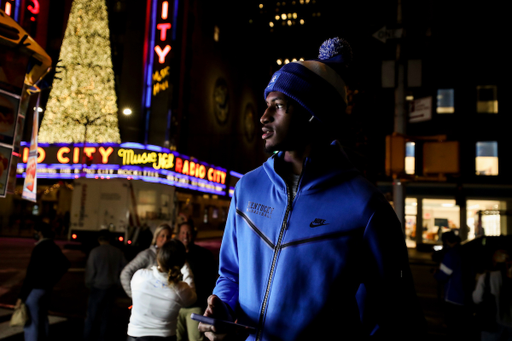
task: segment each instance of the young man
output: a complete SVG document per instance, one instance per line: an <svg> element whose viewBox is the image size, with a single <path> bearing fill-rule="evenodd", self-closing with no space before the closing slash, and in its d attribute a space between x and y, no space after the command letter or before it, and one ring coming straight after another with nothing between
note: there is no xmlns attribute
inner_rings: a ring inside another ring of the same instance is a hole
<svg viewBox="0 0 512 341"><path fill-rule="evenodd" d="M340 124L346 105L345 83L335 70L343 70L351 55L350 46L344 41L334 37L321 46L319 59L287 64L274 74L265 91L267 108L260 120L267 152L279 151L260 167L242 177L237 184L231 204L220 253L219 278L213 293L208 299L207 316L233 320L256 328L256 333L249 335L239 332L220 333L218 327L201 323L199 328L211 340L219 340L225 337L255 340L319 340L330 339L359 340L369 338L400 340L418 340L424 332L424 319L418 307L408 263L408 256L400 223L391 207L382 195L351 166L338 142L330 143L329 134Z"/></svg>

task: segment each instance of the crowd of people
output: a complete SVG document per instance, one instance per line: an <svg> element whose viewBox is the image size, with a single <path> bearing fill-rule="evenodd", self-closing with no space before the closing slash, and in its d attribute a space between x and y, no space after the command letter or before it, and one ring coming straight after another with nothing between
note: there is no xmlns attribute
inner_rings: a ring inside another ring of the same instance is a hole
<svg viewBox="0 0 512 341"><path fill-rule="evenodd" d="M512 341L512 261L509 251L501 248L494 251L489 266L477 267L468 255L462 251L460 237L451 231L443 234L444 249L439 260L439 266L434 273L434 276L444 288L443 296L445 312L445 318L450 338L455 339L493 341Z"/></svg>
<svg viewBox="0 0 512 341"><path fill-rule="evenodd" d="M88 302L83 334L84 341L95 340L112 340L111 320L113 308L120 286L132 301L131 314L127 328L127 341L139 340L188 341L203 340L204 336L198 329L198 323L190 318L190 313L203 314L208 296L212 291L217 277L217 262L211 251L194 243L197 231L190 219L177 224L176 231L168 224L162 224L155 229L150 247L140 252L129 262L120 248L111 244L112 236L108 229L103 229L98 232L98 245L91 250L87 258L85 272L85 285L89 290ZM15 307L25 304L29 315L24 331L25 341L49 340L48 311L52 289L68 269L71 264L54 241L51 226L45 223L38 223L35 227L35 236L38 241L32 253L26 276Z"/></svg>

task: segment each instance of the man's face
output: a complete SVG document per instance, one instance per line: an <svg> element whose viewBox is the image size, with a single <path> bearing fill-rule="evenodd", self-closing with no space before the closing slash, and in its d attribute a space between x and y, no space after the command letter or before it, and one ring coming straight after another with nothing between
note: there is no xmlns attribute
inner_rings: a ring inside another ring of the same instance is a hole
<svg viewBox="0 0 512 341"><path fill-rule="evenodd" d="M181 225L180 230L179 228L178 238L184 245L187 249L187 251L189 247L193 242L193 231L191 226L187 224L183 224L185 225Z"/></svg>
<svg viewBox="0 0 512 341"><path fill-rule="evenodd" d="M263 124L262 131L263 131L262 138L265 142L265 148L266 152L271 153L275 151L289 151L294 150L301 142L301 140L305 140L305 135L307 132L307 118L296 110L291 104L286 95L280 92L270 92L266 98L267 108L259 121Z"/></svg>

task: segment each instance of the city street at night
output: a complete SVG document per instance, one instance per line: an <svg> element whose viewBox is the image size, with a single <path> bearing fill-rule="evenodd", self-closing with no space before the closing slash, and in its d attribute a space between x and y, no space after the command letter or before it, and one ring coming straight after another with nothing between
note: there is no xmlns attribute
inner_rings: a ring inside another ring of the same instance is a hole
<svg viewBox="0 0 512 341"><path fill-rule="evenodd" d="M79 244L65 241L58 241L65 255L70 259L72 266L55 288L52 295L50 314L50 323L51 341L79 340L82 336L88 293L84 283L84 270L86 259L85 254L79 250ZM0 247L2 254L0 261L0 340L13 341L24 340L21 327L9 327L9 321L17 295L22 283L34 241L27 238L0 238ZM442 302L439 298L437 283L432 275L432 271L436 266L431 257L431 253L418 251L409 247L410 264L413 275L418 296L428 324L429 340L448 340L442 309ZM126 340L126 331L130 313L129 308L131 301L120 288L116 301L112 324L112 340ZM204 233L207 238L202 238L200 233L197 244L207 248L217 255L219 250L221 238L214 236L220 233Z"/></svg>
<svg viewBox="0 0 512 341"><path fill-rule="evenodd" d="M361 340L372 338L400 341L451 341L512 340L512 168L510 126L512 86L506 77L509 67L507 1L492 0L469 5L457 0L389 0L357 1L303 0L0 0L0 341L121 341L130 340L206 341L224 333L246 341ZM216 318L200 324L193 314Z"/></svg>

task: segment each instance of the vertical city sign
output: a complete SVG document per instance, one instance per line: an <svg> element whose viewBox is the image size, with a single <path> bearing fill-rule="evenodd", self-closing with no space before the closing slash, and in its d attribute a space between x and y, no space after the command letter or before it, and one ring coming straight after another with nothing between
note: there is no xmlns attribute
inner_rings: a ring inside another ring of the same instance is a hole
<svg viewBox="0 0 512 341"><path fill-rule="evenodd" d="M178 4L178 0L153 0L148 7L147 24L147 28L145 64L145 82L143 98L144 108L146 123L146 143L158 145L163 145L167 134L171 100L172 100L171 65L172 56L174 52L173 48L175 36L175 24Z"/></svg>

